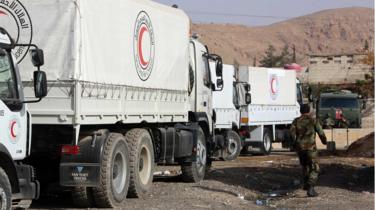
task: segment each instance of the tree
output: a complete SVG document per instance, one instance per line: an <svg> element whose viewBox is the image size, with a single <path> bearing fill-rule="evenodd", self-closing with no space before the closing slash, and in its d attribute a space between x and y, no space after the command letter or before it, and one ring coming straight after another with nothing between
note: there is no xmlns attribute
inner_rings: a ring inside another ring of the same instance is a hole
<svg viewBox="0 0 375 210"><path fill-rule="evenodd" d="M275 54L276 50L273 46L274 45L269 45L268 49L265 51L265 55L261 61L260 62L261 66L264 67L282 67L286 64L293 62L293 56L290 54L288 45L285 45L281 51L280 55L277 55Z"/></svg>
<svg viewBox="0 0 375 210"><path fill-rule="evenodd" d="M275 52L276 50L273 45L269 45L267 50L265 51L265 55L261 61L260 62L261 66L264 67L274 67L275 65L276 59L277 61L277 56L275 56Z"/></svg>
<svg viewBox="0 0 375 210"><path fill-rule="evenodd" d="M293 62L293 60L292 56L289 51L289 46L287 45L286 44L283 48L281 53L277 60L278 63L276 65L277 67L281 67L285 65L286 64Z"/></svg>

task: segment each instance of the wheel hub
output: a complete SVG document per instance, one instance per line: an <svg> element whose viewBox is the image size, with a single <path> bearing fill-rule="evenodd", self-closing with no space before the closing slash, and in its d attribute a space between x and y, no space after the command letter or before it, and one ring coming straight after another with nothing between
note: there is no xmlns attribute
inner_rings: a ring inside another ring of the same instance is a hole
<svg viewBox="0 0 375 210"><path fill-rule="evenodd" d="M139 173L140 181L145 185L149 182L151 175L152 166L151 153L149 149L147 147L143 146L141 149L140 155L139 168Z"/></svg>
<svg viewBox="0 0 375 210"><path fill-rule="evenodd" d="M197 150L197 162L200 167L204 166L206 163L206 149L204 145L203 146L202 142L198 141Z"/></svg>
<svg viewBox="0 0 375 210"><path fill-rule="evenodd" d="M228 151L230 155L234 154L236 151L237 145L236 141L233 140L235 139L230 138L228 142Z"/></svg>
<svg viewBox="0 0 375 210"><path fill-rule="evenodd" d="M0 188L0 209L2 210L6 210L7 204L6 194L3 188Z"/></svg>
<svg viewBox="0 0 375 210"><path fill-rule="evenodd" d="M115 155L112 172L112 184L113 190L114 188L117 193L121 193L123 190L125 186L126 182L126 164L125 157L119 152L115 154Z"/></svg>

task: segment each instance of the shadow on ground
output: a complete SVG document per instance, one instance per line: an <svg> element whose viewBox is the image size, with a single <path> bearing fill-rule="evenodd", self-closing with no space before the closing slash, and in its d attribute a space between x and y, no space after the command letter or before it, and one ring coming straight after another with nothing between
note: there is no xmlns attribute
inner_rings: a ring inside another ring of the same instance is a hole
<svg viewBox="0 0 375 210"><path fill-rule="evenodd" d="M293 191L300 187L299 183L301 172L300 166L277 166L275 167L237 167L214 170L210 173L206 179L218 181L230 185L241 186L253 191L264 193L268 193L272 191ZM366 167L360 168L338 164L320 164L321 170L321 174L319 179L318 186L321 186L333 188L339 188L356 192L368 191L374 193L374 179L373 181L374 173L374 167Z"/></svg>

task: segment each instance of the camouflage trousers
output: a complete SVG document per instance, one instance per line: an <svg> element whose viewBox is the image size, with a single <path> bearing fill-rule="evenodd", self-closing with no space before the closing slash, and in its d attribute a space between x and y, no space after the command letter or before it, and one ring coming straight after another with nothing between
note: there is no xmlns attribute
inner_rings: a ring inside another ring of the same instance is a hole
<svg viewBox="0 0 375 210"><path fill-rule="evenodd" d="M320 169L317 160L318 153L316 149L312 150L303 150L298 152L300 163L302 167L303 180L305 185L314 186L316 185L320 171Z"/></svg>

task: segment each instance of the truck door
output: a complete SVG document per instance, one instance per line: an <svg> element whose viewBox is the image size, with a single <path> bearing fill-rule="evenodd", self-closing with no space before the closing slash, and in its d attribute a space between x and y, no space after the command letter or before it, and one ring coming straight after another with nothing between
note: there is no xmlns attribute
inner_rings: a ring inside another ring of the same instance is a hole
<svg viewBox="0 0 375 210"><path fill-rule="evenodd" d="M21 84L19 84L19 77L16 72L17 71L14 67L12 58L9 51L0 48L0 118L0 144L4 145L10 153L13 159L18 160L26 158L28 133L27 122L27 113L24 105L22 104L21 99L23 97Z"/></svg>
<svg viewBox="0 0 375 210"><path fill-rule="evenodd" d="M212 118L213 114L212 103L212 85L210 72L209 65L209 61L207 57L207 49L203 45L196 41L192 41L190 45L190 55L194 58L192 62L194 67L195 75L195 90L193 90L195 95L195 109L194 109L196 113L204 114L207 116L209 125L210 133L212 133L213 126Z"/></svg>

